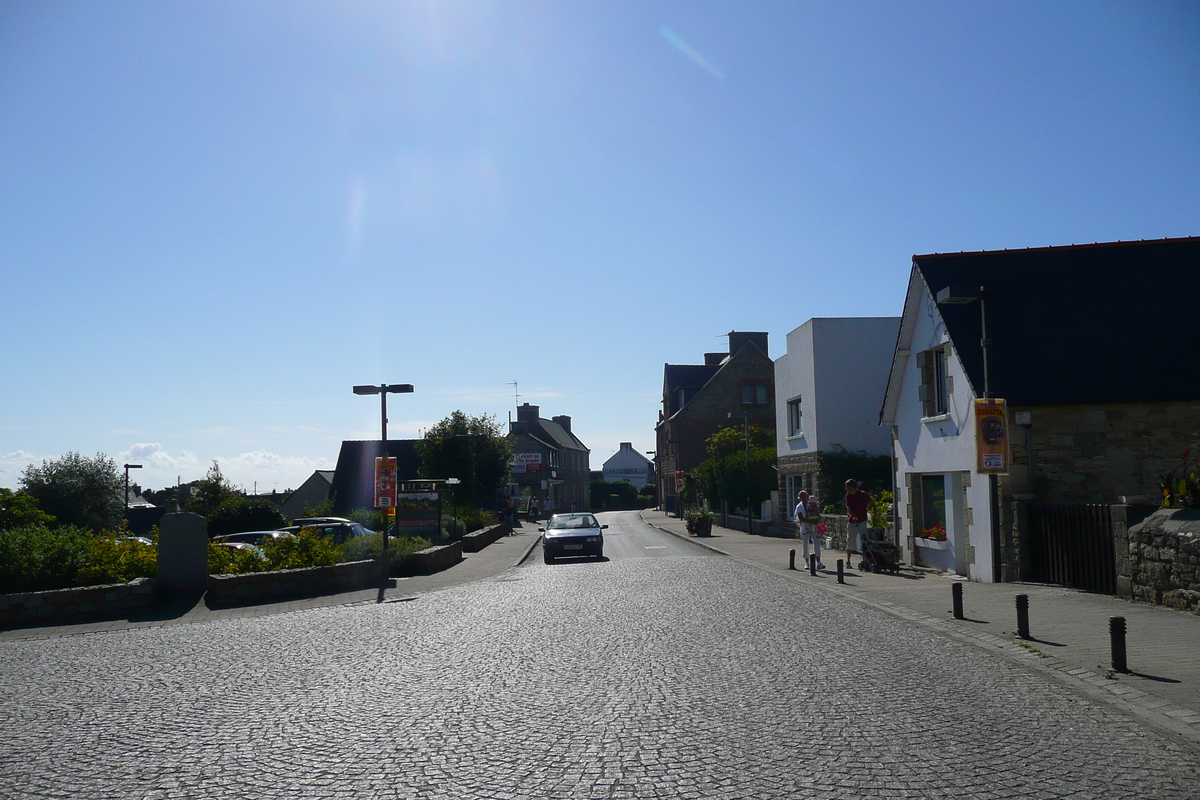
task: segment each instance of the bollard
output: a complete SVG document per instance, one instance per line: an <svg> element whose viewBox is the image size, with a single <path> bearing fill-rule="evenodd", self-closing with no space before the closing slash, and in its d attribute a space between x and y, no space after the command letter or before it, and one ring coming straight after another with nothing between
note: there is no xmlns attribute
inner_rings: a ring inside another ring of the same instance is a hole
<svg viewBox="0 0 1200 800"><path fill-rule="evenodd" d="M809 559L809 567L810 575L815 576L817 571L817 558L815 554L810 554Z"/></svg>
<svg viewBox="0 0 1200 800"><path fill-rule="evenodd" d="M1128 673L1126 655L1126 621L1124 617L1110 617L1111 663L1115 672Z"/></svg>
<svg viewBox="0 0 1200 800"><path fill-rule="evenodd" d="M837 579L839 584L844 584L844 563L843 559L838 559L836 563L837 569L837 573L838 577Z"/></svg>
<svg viewBox="0 0 1200 800"><path fill-rule="evenodd" d="M796 551L793 547L789 552L789 570L794 570L796 569L795 565Z"/></svg>
<svg viewBox="0 0 1200 800"><path fill-rule="evenodd" d="M1028 595L1022 594L1016 595L1016 604L1018 636L1023 639L1030 639L1028 610L1029 608L1029 600Z"/></svg>
<svg viewBox="0 0 1200 800"><path fill-rule="evenodd" d="M961 582L955 582L952 586L953 610L953 616L957 619L964 619L963 606L963 587Z"/></svg>

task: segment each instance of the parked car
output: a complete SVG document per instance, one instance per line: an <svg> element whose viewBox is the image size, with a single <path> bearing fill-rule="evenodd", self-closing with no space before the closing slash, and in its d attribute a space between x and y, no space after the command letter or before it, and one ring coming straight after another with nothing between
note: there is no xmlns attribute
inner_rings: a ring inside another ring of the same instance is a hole
<svg viewBox="0 0 1200 800"><path fill-rule="evenodd" d="M543 532L543 553L545 563L552 563L555 558L582 556L603 557L603 540L602 529L606 529L608 525L601 525L595 516L589 513L569 513L552 515L544 528L539 527L539 531Z"/></svg>
<svg viewBox="0 0 1200 800"><path fill-rule="evenodd" d="M314 518L303 518L295 520L293 525L280 529L283 532L294 534L298 533L301 529L314 529L318 536L331 538L336 544L341 544L353 537L371 535L375 532L347 519L332 517L318 517Z"/></svg>
<svg viewBox="0 0 1200 800"><path fill-rule="evenodd" d="M236 533L213 537L213 541L217 543L242 542L259 545L268 540L294 537L294 534L288 532L283 530L272 530L270 531L253 531Z"/></svg>

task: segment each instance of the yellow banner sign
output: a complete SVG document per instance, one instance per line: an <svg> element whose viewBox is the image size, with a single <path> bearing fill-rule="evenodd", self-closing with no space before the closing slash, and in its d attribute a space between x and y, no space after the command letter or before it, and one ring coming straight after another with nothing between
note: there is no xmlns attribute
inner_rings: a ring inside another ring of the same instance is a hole
<svg viewBox="0 0 1200 800"><path fill-rule="evenodd" d="M977 472L984 474L1008 474L1010 456L1006 402L1002 399L975 399L974 404L977 453Z"/></svg>

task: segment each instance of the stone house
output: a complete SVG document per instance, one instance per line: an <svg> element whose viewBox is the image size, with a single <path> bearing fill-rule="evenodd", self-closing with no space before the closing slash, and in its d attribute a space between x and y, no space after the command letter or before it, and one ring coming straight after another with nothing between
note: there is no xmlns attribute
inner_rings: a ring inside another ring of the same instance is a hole
<svg viewBox="0 0 1200 800"><path fill-rule="evenodd" d="M706 440L723 428L742 425L748 422L773 433L775 429L775 383L774 365L768 354L768 334L764 332L729 332L727 353L706 353L702 365L664 365L663 399L656 430L659 497L669 511L677 510L678 494L675 477L677 472L688 473L707 458Z"/></svg>
<svg viewBox="0 0 1200 800"><path fill-rule="evenodd" d="M513 446L513 468L510 482L517 485L522 495L537 497L542 509L549 500L553 512L583 511L590 507L590 450L571 432L571 416L562 415L547 419L540 418L540 407L525 403L517 408L517 419L511 422L509 436Z"/></svg>
<svg viewBox="0 0 1200 800"><path fill-rule="evenodd" d="M878 424L879 401L885 391L900 321L898 317L869 318L812 318L786 335L787 352L774 361L776 396L775 408L781 519L790 519L797 494L802 489L817 495L822 504L838 500L840 487L823 487L820 478L820 454L838 446L852 452L863 451L874 456L890 453L890 432Z"/></svg>
<svg viewBox="0 0 1200 800"><path fill-rule="evenodd" d="M653 463L643 455L634 449L631 442L622 442L618 451L611 456L604 462L602 470L602 479L609 482L625 480L632 484L635 488L640 489L654 480Z"/></svg>
<svg viewBox="0 0 1200 800"><path fill-rule="evenodd" d="M1200 445L1200 371L1191 362L1195 298L1200 296L1200 238L1187 238L1016 250L915 256L880 419L891 432L895 470L898 540L908 560L984 581L1038 579L1028 510L1075 503L1103 506L1159 496L1159 477L1178 464L1183 449ZM936 525L946 530L943 543L920 535ZM986 398L1003 398L1004 407L975 403Z"/></svg>

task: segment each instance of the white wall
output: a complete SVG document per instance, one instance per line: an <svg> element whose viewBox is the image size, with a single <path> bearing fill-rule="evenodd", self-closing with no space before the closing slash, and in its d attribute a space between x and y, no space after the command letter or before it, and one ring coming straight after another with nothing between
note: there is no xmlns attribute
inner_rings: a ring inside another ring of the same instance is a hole
<svg viewBox="0 0 1200 800"><path fill-rule="evenodd" d="M947 532L951 550L945 557L958 573L979 581L990 582L993 578L988 478L975 472L976 455L972 414L974 395L955 350L947 364L947 372L952 381L948 414L922 420L922 406L918 392L921 381L916 353L941 345L948 338L936 304L922 283L920 309L899 391L894 452L897 463L897 514L906 521L901 543L907 550L908 536L913 535L906 513L907 503L920 503L920 497L908 497L906 473L943 474L951 477L947 482ZM967 543L974 547L974 562L967 563Z"/></svg>
<svg viewBox="0 0 1200 800"><path fill-rule="evenodd" d="M873 318L819 318L813 320L817 402L818 448L824 450L838 444L850 451L863 450L874 455L887 454L891 446L890 431L879 425L879 412L883 402L899 329L900 317L877 317Z"/></svg>
<svg viewBox="0 0 1200 800"><path fill-rule="evenodd" d="M778 456L797 454L816 450L815 425L815 377L813 365L813 320L809 320L789 333L786 338L786 353L775 361L775 380L777 451ZM798 396L802 397L802 427L801 436L789 437L787 402Z"/></svg>

